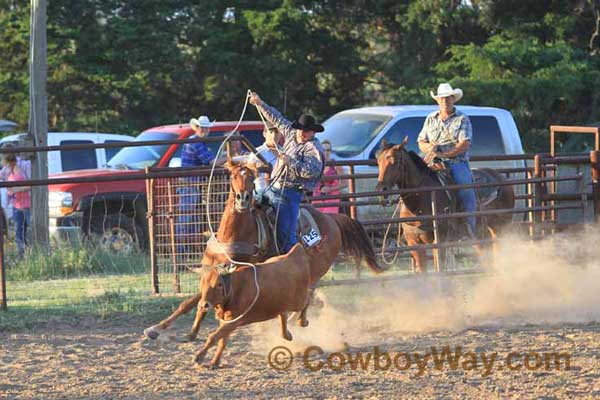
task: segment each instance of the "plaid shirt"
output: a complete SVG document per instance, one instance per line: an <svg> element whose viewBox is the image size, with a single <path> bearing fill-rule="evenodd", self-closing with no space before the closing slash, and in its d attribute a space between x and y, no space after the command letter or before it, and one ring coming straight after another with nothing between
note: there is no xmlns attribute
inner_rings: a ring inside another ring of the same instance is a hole
<svg viewBox="0 0 600 400"><path fill-rule="evenodd" d="M181 158L181 167L206 166L210 165L213 161L215 157L206 145L205 143L200 142L198 143L188 143L184 144L182 151Z"/></svg>
<svg viewBox="0 0 600 400"><path fill-rule="evenodd" d="M285 187L301 187L308 191L313 191L319 182L323 172L324 166L324 152L320 142L317 138L311 140L303 143L296 142L296 129L292 127L292 122L288 120L275 108L264 103L259 108L267 120L273 124L284 135L285 141L283 148L283 152L289 157L289 161L287 175L283 172L284 166L278 160L271 176L276 178L281 185L285 182Z"/></svg>
<svg viewBox="0 0 600 400"><path fill-rule="evenodd" d="M464 140L468 140L472 142L472 128L471 123L467 115L455 109L454 113L452 114L443 122L439 116L439 110L429 114L426 119L417 140L429 143L433 142L438 144L438 148L442 153L455 147L457 143ZM466 152L452 158L453 161L468 161L470 157L470 152L468 149Z"/></svg>

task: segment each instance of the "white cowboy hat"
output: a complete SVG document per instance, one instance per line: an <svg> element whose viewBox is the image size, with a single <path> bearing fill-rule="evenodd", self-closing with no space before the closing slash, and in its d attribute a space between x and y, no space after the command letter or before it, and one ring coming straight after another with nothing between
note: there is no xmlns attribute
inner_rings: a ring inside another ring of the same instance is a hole
<svg viewBox="0 0 600 400"><path fill-rule="evenodd" d="M197 120L196 118L192 118L190 121L190 125L195 125L200 127L209 128L213 126L215 121L210 121L208 117L203 115L204 116L200 116Z"/></svg>
<svg viewBox="0 0 600 400"><path fill-rule="evenodd" d="M453 89L449 83L443 83L438 86L437 94L431 91L430 92L431 97L435 99L439 98L444 97L454 96L454 101L457 102L461 99L463 95L463 91L459 88Z"/></svg>

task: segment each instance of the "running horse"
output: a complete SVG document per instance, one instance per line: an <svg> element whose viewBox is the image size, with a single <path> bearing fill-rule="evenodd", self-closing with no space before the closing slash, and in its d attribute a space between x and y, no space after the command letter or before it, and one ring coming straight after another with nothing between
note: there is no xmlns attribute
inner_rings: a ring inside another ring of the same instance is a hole
<svg viewBox="0 0 600 400"><path fill-rule="evenodd" d="M401 144L389 144L384 141L377 157L378 167L378 182L375 190L384 192L392 189L396 186L400 189L441 186L442 184L435 172L430 169L421 157L414 152L404 149L409 137L405 137ZM512 186L491 187L477 188L480 209L491 209L514 208L515 204L515 195ZM401 201L400 218L406 218L431 215L431 196L433 192L414 192L400 195ZM405 222L401 224L408 246L433 243L434 238L432 220ZM479 236L485 235L486 231L491 239L495 239L501 229L510 224L512 220L512 214L486 216L484 229L478 229ZM497 172L488 168L472 169L475 182L500 183L506 180ZM455 201L454 196L447 191L438 191L436 195L436 207L439 213L453 213ZM456 225L446 218L438 222L440 236L439 241L443 242L447 240L457 232ZM426 273L425 256L425 250L413 250L411 254L415 263L415 269L417 273ZM473 244L478 256L482 256L482 249L480 245ZM445 250L440 248L440 259L444 260ZM494 241L491 247L495 253Z"/></svg>
<svg viewBox="0 0 600 400"><path fill-rule="evenodd" d="M201 262L202 267L225 265L230 263L229 258L239 262L258 263L277 255L274 235L268 227L265 211L256 205L254 199L254 180L258 172L250 166L235 163L229 160L225 165L230 175L230 190L216 236L216 240L209 241ZM360 223L342 214L324 214L309 206L302 206L308 209L318 227L323 240L318 246L320 256L310 260L310 286L314 285L330 268L342 249L346 255L354 258L358 261L364 259L370 269L376 273L385 271L377 263L375 253L369 238ZM180 316L190 311L198 305L201 297L199 293L181 303L174 313L159 323L148 328L144 332L147 337L155 339ZM208 311L199 306L191 331L185 336L190 342L196 339L201 322ZM308 326L305 307L298 317L298 325Z"/></svg>

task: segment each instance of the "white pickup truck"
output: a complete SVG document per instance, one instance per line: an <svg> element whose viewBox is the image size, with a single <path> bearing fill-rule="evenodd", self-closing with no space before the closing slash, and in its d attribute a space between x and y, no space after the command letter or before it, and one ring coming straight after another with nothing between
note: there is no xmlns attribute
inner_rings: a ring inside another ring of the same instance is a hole
<svg viewBox="0 0 600 400"><path fill-rule="evenodd" d="M325 131L318 136L321 142L328 139L332 145L332 159L343 161L358 160L374 160L384 138L390 143L399 143L408 135L407 149L418 152L417 137L428 114L437 110L438 106L412 105L398 105L396 106L366 107L347 110L337 113L324 122ZM472 156L489 155L524 154L518 130L511 113L507 110L489 107L457 106L457 109L469 116L473 129L473 141L471 149ZM525 161L487 161L483 162L471 162L471 167L510 168L526 167ZM356 181L357 191L373 191L375 187L375 179L360 179ZM354 173L377 173L377 166L357 166ZM374 208L359 208L359 216L364 216L365 212L370 216L375 213ZM511 178L523 177L523 174L512 174ZM519 186L516 191L520 193L525 190Z"/></svg>

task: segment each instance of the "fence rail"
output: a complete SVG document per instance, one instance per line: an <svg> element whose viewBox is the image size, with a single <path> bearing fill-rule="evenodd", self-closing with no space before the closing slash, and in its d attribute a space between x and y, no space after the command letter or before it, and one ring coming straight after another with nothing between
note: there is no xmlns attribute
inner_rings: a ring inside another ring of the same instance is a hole
<svg viewBox="0 0 600 400"><path fill-rule="evenodd" d="M381 231L387 226L397 228L401 223L413 221L441 221L473 215L479 217L510 214L527 214L527 221L516 225L527 227L532 238L552 233L561 226L557 218L558 211L583 209L588 201L592 201L595 221L600 219L600 154L596 149L587 155L566 155L538 154L487 156L472 157L472 161L533 161L527 166L496 169L501 173L527 177L509 180L501 184L451 185L443 188L435 187L394 190L385 193L390 196L428 191L435 192L465 188L478 188L506 185L518 185L526 189L516 197L527 205L513 209L485 210L472 213L439 214L409 218L366 218L357 214L364 207L372 207L380 214L389 215L391 208L384 207L379 199L380 193L369 187L378 175L374 173L356 173L355 166L376 166L375 161L331 162L330 165L344 166L348 172L324 179L346 179L349 184L348 194L313 196L310 202L337 201L337 206L349 209L349 214L362 222L375 240L381 240ZM146 231L149 241L149 266L152 278L151 292L185 293L196 290L197 278L187 270L199 264L211 231L206 213L206 201L211 204L208 214L212 230L216 232L229 190L229 179L226 170L219 168L214 169L209 195L208 184L209 168L168 168L149 168L144 171L131 171L119 176L78 177L14 182L0 182L0 188L54 185L70 183L96 183L145 181L146 197L139 199L145 208L136 211L148 220ZM217 142L223 138L181 139L167 141L157 141L15 148L0 149L0 153L90 149L97 148L144 146L155 144L177 144L199 142ZM412 250L430 250L470 246L476 242L462 241L413 246L392 245L383 243L376 247L379 253L405 253ZM5 250L6 243L3 236L0 241L0 309L7 309L7 297L16 283L6 279ZM591 170L591 191L583 190L585 184L583 175L559 176L559 167L570 164L588 166ZM377 281L354 275L353 279L336 279L335 283L327 281L322 285L334 285ZM557 190L558 184L571 183L576 187L565 192ZM252 148L243 137L233 136L231 140L241 140L247 148ZM403 274L393 277L384 277L380 282L401 278ZM357 190L357 182L365 183L363 190ZM316 204L325 208L332 203ZM4 222L0 218L0 232ZM458 271L445 271L450 275ZM472 274L477 271L460 271ZM489 243L488 239L477 243ZM81 287L81 291L93 289ZM356 273L352 268L348 273Z"/></svg>

